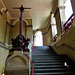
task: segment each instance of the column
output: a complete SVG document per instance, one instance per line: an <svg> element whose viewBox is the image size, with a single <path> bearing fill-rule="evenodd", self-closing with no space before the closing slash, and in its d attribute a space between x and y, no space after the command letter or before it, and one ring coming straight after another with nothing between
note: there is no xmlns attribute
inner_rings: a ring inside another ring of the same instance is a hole
<svg viewBox="0 0 75 75"><path fill-rule="evenodd" d="M56 19L57 31L58 36L61 36L62 29L61 25L61 21L59 9L58 7L54 15L55 19Z"/></svg>

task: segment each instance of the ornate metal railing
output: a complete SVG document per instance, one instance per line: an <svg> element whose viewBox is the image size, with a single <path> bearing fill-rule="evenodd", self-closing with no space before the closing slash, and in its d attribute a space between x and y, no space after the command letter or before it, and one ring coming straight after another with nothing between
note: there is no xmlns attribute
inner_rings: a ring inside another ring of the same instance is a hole
<svg viewBox="0 0 75 75"><path fill-rule="evenodd" d="M72 27L73 25L72 24L74 19L74 15L72 14L68 20L67 20L63 26L64 26L64 30L66 31ZM57 35L57 33L54 37L54 43L56 41Z"/></svg>
<svg viewBox="0 0 75 75"><path fill-rule="evenodd" d="M69 19L68 19L64 25L64 30L66 31L72 27L73 25L72 24L74 19L74 15L72 14Z"/></svg>
<svg viewBox="0 0 75 75"><path fill-rule="evenodd" d="M56 40L58 35L56 34L54 37L54 43Z"/></svg>

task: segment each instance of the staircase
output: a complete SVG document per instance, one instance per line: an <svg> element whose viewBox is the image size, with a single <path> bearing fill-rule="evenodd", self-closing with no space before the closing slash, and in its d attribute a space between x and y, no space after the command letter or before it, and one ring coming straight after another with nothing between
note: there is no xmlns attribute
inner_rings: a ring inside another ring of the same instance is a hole
<svg viewBox="0 0 75 75"><path fill-rule="evenodd" d="M52 50L51 47L44 46L42 47L33 47L33 50L32 59L34 63L34 75L75 75L75 68L73 67L75 67L73 62L66 56L62 56L64 57L55 54ZM32 74L32 71L31 72Z"/></svg>

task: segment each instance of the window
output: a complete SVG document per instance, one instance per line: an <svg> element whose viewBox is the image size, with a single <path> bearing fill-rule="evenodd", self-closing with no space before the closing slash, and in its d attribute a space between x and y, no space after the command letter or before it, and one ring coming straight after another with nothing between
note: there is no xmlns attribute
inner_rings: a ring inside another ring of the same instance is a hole
<svg viewBox="0 0 75 75"><path fill-rule="evenodd" d="M73 13L71 2L70 0L67 0L64 5L65 7L65 14L66 22L68 20Z"/></svg>
<svg viewBox="0 0 75 75"><path fill-rule="evenodd" d="M35 34L34 42L34 46L43 46L43 39L42 32L41 31L37 31Z"/></svg>
<svg viewBox="0 0 75 75"><path fill-rule="evenodd" d="M53 41L56 41L57 35L57 29L56 25L52 25L52 33Z"/></svg>
<svg viewBox="0 0 75 75"><path fill-rule="evenodd" d="M58 7L59 5L60 15L61 20L62 32L68 31L67 30L72 27L73 20L74 18L73 11L71 3L71 0L59 0Z"/></svg>
<svg viewBox="0 0 75 75"><path fill-rule="evenodd" d="M57 30L56 25L52 25L52 33L53 37L57 34Z"/></svg>
<svg viewBox="0 0 75 75"><path fill-rule="evenodd" d="M52 37L53 41L56 41L57 35L57 30L56 21L54 15L55 14L52 14L51 19L51 23L52 33Z"/></svg>
<svg viewBox="0 0 75 75"><path fill-rule="evenodd" d="M65 22L64 27L65 31L66 31L72 27L72 25L74 17L72 8L71 1L69 0L67 0L64 5L65 5L65 12L66 24Z"/></svg>

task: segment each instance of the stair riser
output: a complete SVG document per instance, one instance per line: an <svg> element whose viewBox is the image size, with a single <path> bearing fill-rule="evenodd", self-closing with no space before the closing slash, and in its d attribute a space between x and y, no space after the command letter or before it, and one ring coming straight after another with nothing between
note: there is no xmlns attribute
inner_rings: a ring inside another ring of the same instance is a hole
<svg viewBox="0 0 75 75"><path fill-rule="evenodd" d="M69 72L71 71L65 70L57 70L59 71L55 70L50 70L52 71L45 70L47 71L34 71L34 73L46 73L57 72L65 72L65 71ZM73 72L72 71L72 73L73 73Z"/></svg>
<svg viewBox="0 0 75 75"><path fill-rule="evenodd" d="M44 64L55 65L59 65L57 64L61 65L65 65L64 64L63 62L55 62L49 63L51 62L44 62L46 63L42 62L44 63L34 63L34 65L39 65L37 64L42 65L42 64L46 65Z"/></svg>
<svg viewBox="0 0 75 75"><path fill-rule="evenodd" d="M36 60L62 60L60 58L56 57L49 57L37 58L39 57L35 58L37 57L31 59Z"/></svg>
<svg viewBox="0 0 75 75"><path fill-rule="evenodd" d="M57 62L63 63L60 61L34 61L34 63L53 63L51 62L59 63Z"/></svg>
<svg viewBox="0 0 75 75"><path fill-rule="evenodd" d="M66 67L62 64L51 64L53 65L49 64L34 64L34 68L35 66L40 67L40 66L42 67L46 66L44 67Z"/></svg>
<svg viewBox="0 0 75 75"><path fill-rule="evenodd" d="M36 75L74 75L72 74L33 74ZM32 75L32 74L31 73L31 75Z"/></svg>
<svg viewBox="0 0 75 75"><path fill-rule="evenodd" d="M57 56L35 56L37 57L33 56L34 59L34 57L37 58L48 58L46 57L51 58L60 58Z"/></svg>
<svg viewBox="0 0 75 75"><path fill-rule="evenodd" d="M61 68L66 68L64 67L34 67L34 69L53 69L56 68L54 69ZM32 67L31 66L31 68L32 68Z"/></svg>
<svg viewBox="0 0 75 75"><path fill-rule="evenodd" d="M64 62L64 61L57 59L31 59L34 61L32 62L37 61L60 61Z"/></svg>

